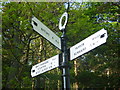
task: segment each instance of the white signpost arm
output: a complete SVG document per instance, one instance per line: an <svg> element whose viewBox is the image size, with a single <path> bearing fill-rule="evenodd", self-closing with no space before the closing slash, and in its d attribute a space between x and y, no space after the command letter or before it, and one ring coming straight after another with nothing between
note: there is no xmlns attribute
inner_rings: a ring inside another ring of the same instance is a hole
<svg viewBox="0 0 120 90"><path fill-rule="evenodd" d="M70 48L70 60L72 60L76 58L81 55L82 55L87 52L97 47L106 42L106 40L108 36L107 35L107 31L105 29L101 29L101 30L90 36L84 40L75 45Z"/></svg>
<svg viewBox="0 0 120 90"><path fill-rule="evenodd" d="M54 56L44 61L33 66L31 70L31 76L34 77L38 75L46 72L55 68L59 67L59 55L55 55L57 56Z"/></svg>
<svg viewBox="0 0 120 90"><path fill-rule="evenodd" d="M61 51L61 41L59 37L47 27L35 17L32 18L32 23L33 29L45 38L49 41L54 45L60 49Z"/></svg>

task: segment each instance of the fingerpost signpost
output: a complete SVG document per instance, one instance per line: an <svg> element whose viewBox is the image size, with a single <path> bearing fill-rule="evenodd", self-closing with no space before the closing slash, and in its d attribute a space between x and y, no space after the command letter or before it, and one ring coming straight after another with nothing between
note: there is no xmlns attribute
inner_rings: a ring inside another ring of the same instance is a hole
<svg viewBox="0 0 120 90"><path fill-rule="evenodd" d="M31 76L34 77L39 75L56 68L59 67L62 71L62 88L65 90L70 90L70 78L69 63L69 59L67 58L70 58L70 60L73 60L78 57L82 55L99 46L105 43L107 39L108 35L107 37L107 31L104 29L99 30L99 31L94 34L83 40L77 44L73 46L69 49L67 49L66 38L66 27L68 19L68 14L66 11L61 17L59 23L59 29L61 30L62 34L62 36L60 38L53 32L41 22L35 17L32 17L32 23L31 23L33 27L33 29L41 35L47 40L49 41L60 50L61 50L61 54L59 54L48 59L44 61L33 66L32 67L31 72ZM63 17L65 17L65 21L63 25L62 26L62 21ZM69 54L71 55L68 55ZM69 56L71 57L68 57Z"/></svg>

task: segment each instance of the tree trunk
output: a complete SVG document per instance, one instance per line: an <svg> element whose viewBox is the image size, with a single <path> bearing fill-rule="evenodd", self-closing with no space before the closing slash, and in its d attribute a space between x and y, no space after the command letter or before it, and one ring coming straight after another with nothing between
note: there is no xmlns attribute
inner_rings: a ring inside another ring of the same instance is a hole
<svg viewBox="0 0 120 90"><path fill-rule="evenodd" d="M78 61L74 60L74 71L76 77L77 75L77 62ZM78 90L78 83L76 82L72 84L74 85L73 86L74 90ZM75 81L77 81L76 79Z"/></svg>

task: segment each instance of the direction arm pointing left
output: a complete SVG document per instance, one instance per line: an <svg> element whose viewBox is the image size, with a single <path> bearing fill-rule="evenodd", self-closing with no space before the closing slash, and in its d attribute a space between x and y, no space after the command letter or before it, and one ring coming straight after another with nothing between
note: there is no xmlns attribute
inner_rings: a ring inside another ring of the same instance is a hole
<svg viewBox="0 0 120 90"><path fill-rule="evenodd" d="M57 55L52 57L44 61L33 66L31 70L31 76L34 77L38 75L51 70L55 68L59 67L59 59L60 55L59 54Z"/></svg>
<svg viewBox="0 0 120 90"><path fill-rule="evenodd" d="M31 23L33 27L33 29L41 35L46 39L52 43L54 45L61 50L61 39L53 32L46 26L35 17L32 18L32 23Z"/></svg>

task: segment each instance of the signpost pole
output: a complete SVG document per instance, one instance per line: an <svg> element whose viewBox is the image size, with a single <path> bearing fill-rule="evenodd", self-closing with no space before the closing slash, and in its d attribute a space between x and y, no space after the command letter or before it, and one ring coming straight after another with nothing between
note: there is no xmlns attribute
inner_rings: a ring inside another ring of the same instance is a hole
<svg viewBox="0 0 120 90"><path fill-rule="evenodd" d="M70 79L69 68L68 55L66 41L66 30L64 29L65 30L61 30L63 31L63 35L61 37L61 46L62 50L61 48L62 52L62 61L61 65L62 71L62 88L65 90L70 90Z"/></svg>

